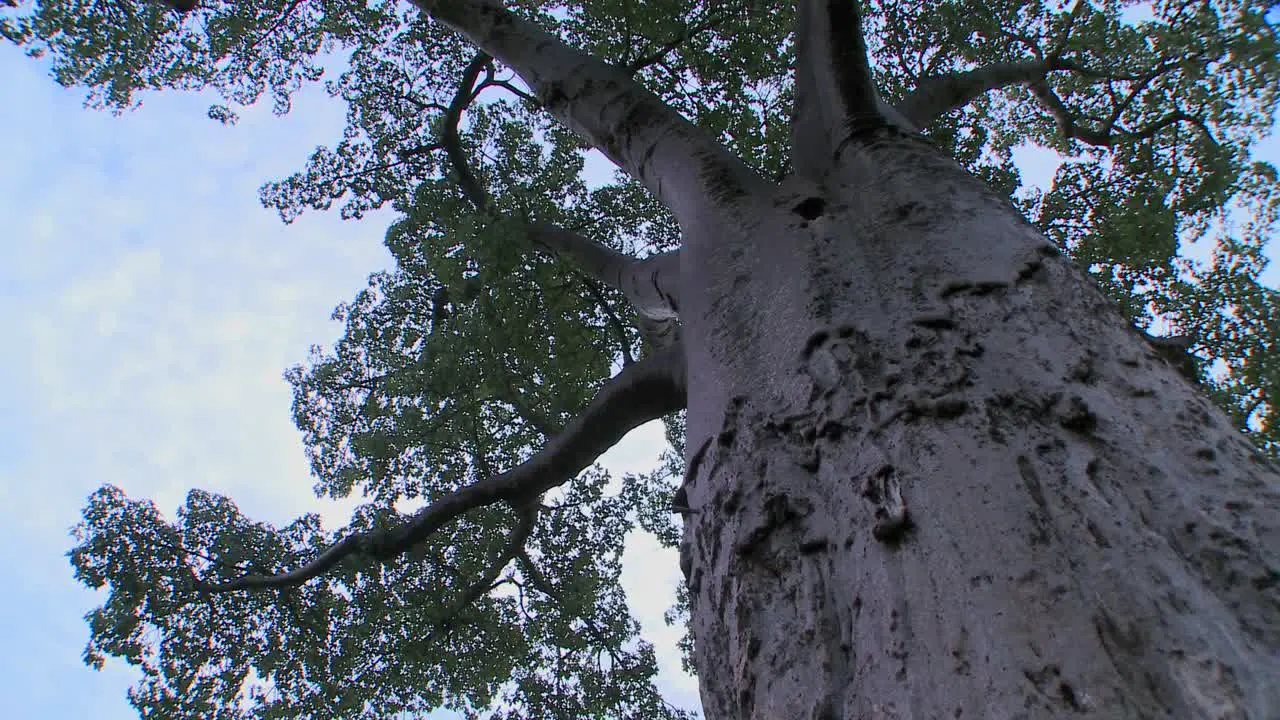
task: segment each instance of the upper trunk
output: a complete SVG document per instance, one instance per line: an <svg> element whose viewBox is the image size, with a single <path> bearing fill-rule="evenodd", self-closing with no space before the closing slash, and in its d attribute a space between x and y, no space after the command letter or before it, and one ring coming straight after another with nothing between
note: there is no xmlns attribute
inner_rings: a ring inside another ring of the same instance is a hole
<svg viewBox="0 0 1280 720"><path fill-rule="evenodd" d="M919 141L885 133L880 140L849 147L828 186L785 185L742 225L756 231L695 238L685 247L682 296L689 379L688 447L691 452L683 558L693 598L693 628L706 717L719 718L1258 718L1280 717L1278 473L1202 394L1155 354L1093 284L992 190Z"/></svg>
<svg viewBox="0 0 1280 720"><path fill-rule="evenodd" d="M630 72L563 43L560 39L506 8L500 0L412 0L422 10L462 34L478 48L504 63L520 76L548 112L640 182L682 221L699 207L722 206L723 202L765 186L765 181L737 157L633 79Z"/></svg>

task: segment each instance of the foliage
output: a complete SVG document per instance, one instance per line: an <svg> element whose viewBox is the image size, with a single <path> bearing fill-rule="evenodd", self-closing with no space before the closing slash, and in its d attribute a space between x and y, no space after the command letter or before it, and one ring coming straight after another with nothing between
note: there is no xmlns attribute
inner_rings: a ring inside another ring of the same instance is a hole
<svg viewBox="0 0 1280 720"><path fill-rule="evenodd" d="M475 50L404 3L288 0L209 1L192 14L175 14L157 3L24 2L0 15L0 34L51 62L57 82L88 89L88 104L117 111L134 108L148 90L211 89L223 99L209 115L226 122L265 94L281 114L302 84L319 81L335 53L346 66L325 88L348 107L346 130L334 146L317 150L297 174L263 186L262 200L286 220L336 204L349 219L389 204L402 215L385 239L397 263L334 314L347 325L343 339L287 373L320 495L366 497L348 529L325 532L311 515L280 529L250 522L226 498L194 490L174 521L109 485L91 497L71 555L79 580L110 593L90 618L89 663L121 656L144 672L131 698L141 711L172 717L373 717L449 706L471 717L678 717L656 694L653 649L639 638L617 583L622 542L638 526L673 544L676 532L664 504L682 470L676 454L651 474L615 480L595 469L550 498L522 557L508 558L503 547L520 520L502 507L471 513L407 555L383 564L352 563L292 590L203 596L191 589L188 570L213 578L292 568L349 531L383 526L413 506L523 460L568 419L640 340L626 323L620 298L530 250L523 221L559 222L620 250L643 255L675 246L679 232L663 209L633 182L586 173L587 151L509 85L509 72L491 66L458 92ZM1082 263L1140 326L1168 328L1190 337L1214 396L1267 448L1280 453L1280 296L1260 280L1280 204L1275 168L1250 160L1250 145L1273 123L1280 84L1280 46L1263 4L1224 1L1059 7L1043 2L940 1L923 13L916 4L877 0L866 9L869 41L887 99L901 99L926 77L1002 62L1068 58L1081 70L1053 73L1038 88L1013 84L949 112L925 130L932 140L1016 201L1029 218ZM513 5L572 43L635 71L645 85L771 177L786 173L790 106L790 5L771 9L753 1L594 0L568 5L524 0ZM1013 151L1029 145L1052 148L1066 158L1047 189L1021 188ZM449 158L446 140L459 96L466 102L459 133L465 169ZM1191 243L1215 245L1208 261L1187 258ZM491 203L478 208L466 167ZM484 586L474 603L459 603L478 582Z"/></svg>

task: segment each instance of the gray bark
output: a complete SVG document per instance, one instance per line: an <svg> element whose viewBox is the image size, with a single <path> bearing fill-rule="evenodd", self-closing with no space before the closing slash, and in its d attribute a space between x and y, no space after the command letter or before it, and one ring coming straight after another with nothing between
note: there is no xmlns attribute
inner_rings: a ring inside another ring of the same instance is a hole
<svg viewBox="0 0 1280 720"><path fill-rule="evenodd" d="M686 248L682 319L689 361L687 516L681 557L692 593L695 652L706 718L1280 718L1279 483L1276 471L1197 389L1155 353L1097 290L1001 197L917 140L899 137L859 146L843 155L836 185L781 189L759 202L750 254L717 250L724 242L693 242ZM808 218L793 210L808 196Z"/></svg>

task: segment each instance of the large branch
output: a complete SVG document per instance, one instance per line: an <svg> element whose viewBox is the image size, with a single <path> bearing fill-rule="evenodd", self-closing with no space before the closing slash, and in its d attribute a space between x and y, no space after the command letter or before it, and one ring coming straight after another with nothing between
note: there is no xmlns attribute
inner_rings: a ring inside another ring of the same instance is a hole
<svg viewBox="0 0 1280 720"><path fill-rule="evenodd" d="M588 276L622 293L637 314L637 325L644 340L654 349L662 350L679 344L679 283L680 249L637 260L629 255L620 253L570 230L549 224L530 225L530 239L558 256L573 259Z"/></svg>
<svg viewBox="0 0 1280 720"><path fill-rule="evenodd" d="M680 250L657 254L640 260L611 249L570 230L550 224L541 223L529 225L530 240L559 256L571 259L590 277L622 293L639 316L653 320L675 319L679 312L679 278Z"/></svg>
<svg viewBox="0 0 1280 720"><path fill-rule="evenodd" d="M292 571L275 575L249 575L223 583L196 582L196 589L206 592L222 592L245 589L292 587L325 573L352 555L364 555L384 561L406 552L467 511L504 501L521 508L543 493L574 478L636 426L685 407L685 373L683 351L679 345L629 365L603 386L590 403L538 452L523 463L503 473L473 483L437 499L392 529L353 534L327 548L311 561Z"/></svg>
<svg viewBox="0 0 1280 720"><path fill-rule="evenodd" d="M495 0L414 0L414 4L434 18L459 32L479 48L513 69L550 113L652 191L661 202L684 221L690 221L711 202L718 206L766 187L767 182L717 142L631 78L625 68L613 66L565 44L560 39L514 13Z"/></svg>
<svg viewBox="0 0 1280 720"><path fill-rule="evenodd" d="M861 19L856 2L845 0L799 0L797 9L795 103L793 113L793 167L798 174L814 178L822 176L832 165L839 150L847 141L874 130L895 125L879 110L882 106L874 82L861 27Z"/></svg>
<svg viewBox="0 0 1280 720"><path fill-rule="evenodd" d="M1040 80L1050 71L1068 69L1069 64L1064 61L1035 60L1031 61L1008 63L998 63L970 71L930 77L921 81L915 89L898 103L896 107L906 119L918 127L927 127L943 114L966 105L985 93L1012 85L1033 83Z"/></svg>

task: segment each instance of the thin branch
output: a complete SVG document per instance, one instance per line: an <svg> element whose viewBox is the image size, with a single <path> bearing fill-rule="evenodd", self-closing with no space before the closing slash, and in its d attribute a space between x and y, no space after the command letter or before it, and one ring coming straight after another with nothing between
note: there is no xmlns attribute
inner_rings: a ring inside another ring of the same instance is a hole
<svg viewBox="0 0 1280 720"><path fill-rule="evenodd" d="M1130 130L1117 127L1113 122L1104 124L1100 130L1081 125L1066 105L1052 90L1045 81L1031 83L1031 89L1038 100L1054 117L1065 138L1079 140L1087 144L1100 147L1112 147L1120 143L1149 139L1166 128L1185 122L1195 125L1212 142L1216 144L1216 140L1208 127L1201 119L1181 111L1174 111L1136 130Z"/></svg>
<svg viewBox="0 0 1280 720"><path fill-rule="evenodd" d="M419 145L401 150L396 153L399 158L404 159L410 158L429 153L443 148L443 145L436 143Z"/></svg>
<svg viewBox="0 0 1280 720"><path fill-rule="evenodd" d="M154 544L183 555L200 558L216 566L237 572L245 572L246 568L236 564L227 562L199 551L188 548L180 542L172 543L160 538L150 538L149 541Z"/></svg>
<svg viewBox="0 0 1280 720"><path fill-rule="evenodd" d="M424 101L405 93L395 93L392 97L406 101L418 108L421 111L430 111L447 112L448 108L438 103Z"/></svg>
<svg viewBox="0 0 1280 720"><path fill-rule="evenodd" d="M563 610L568 607L561 595L541 572L526 551L520 550L519 559L530 584L536 589L557 603ZM577 615L597 644L607 652L617 668L623 666L613 646L593 620L584 615Z"/></svg>
<svg viewBox="0 0 1280 720"><path fill-rule="evenodd" d="M593 279L582 272L574 272L575 276L580 280L605 315L609 325L620 347L624 365L630 365L634 360L630 340L625 326L614 311L611 304Z"/></svg>
<svg viewBox="0 0 1280 720"><path fill-rule="evenodd" d="M474 99L473 90L481 72L492 66L493 59L486 53L478 52L465 69L457 90L445 114L442 125L442 144L458 177L458 183L463 193L477 209L483 212L489 209L490 201L480 182L471 169L461 142L459 127L462 114Z"/></svg>
<svg viewBox="0 0 1280 720"><path fill-rule="evenodd" d="M297 586L330 570L352 555L362 555L385 561L408 551L466 512L502 501L518 506L532 501L543 493L574 478L633 428L685 406L685 374L682 348L677 346L626 367L602 387L587 407L530 459L506 472L474 482L435 500L394 528L352 534L323 551L312 560L295 570L276 575L249 575L223 583L197 582L197 589L208 592Z"/></svg>
<svg viewBox="0 0 1280 720"><path fill-rule="evenodd" d="M1047 57L1051 61L1055 61L1062 56L1070 39L1070 35L1075 25L1086 9L1089 8L1089 3L1084 0L1077 0L1069 14L1062 30L1057 40L1054 44Z"/></svg>
<svg viewBox="0 0 1280 720"><path fill-rule="evenodd" d="M293 0L277 18L269 28L258 36L243 52L247 55L256 49L266 38L275 33L301 4L302 0ZM196 0L187 0L193 8ZM171 4L171 0L164 0L167 4ZM179 4L175 4L170 5L176 8Z"/></svg>
<svg viewBox="0 0 1280 720"><path fill-rule="evenodd" d="M333 185L341 181L362 177L368 174L391 169L408 163L416 157L428 153L439 146L431 146L416 146L404 152L397 153L399 160L370 165L366 164L355 170L337 175L329 179L329 184Z"/></svg>
<svg viewBox="0 0 1280 720"><path fill-rule="evenodd" d="M497 557L490 563L487 571L469 585L450 603L443 616L433 622L433 629L421 643L425 646L429 646L453 629L458 616L478 600L507 582L498 578L508 564L524 554L524 548L535 527L540 508L539 504L535 502L515 509L519 514L518 522Z"/></svg>
<svg viewBox="0 0 1280 720"><path fill-rule="evenodd" d="M525 400L523 394L510 383L505 376L501 379L503 383L502 393L495 398L506 403L514 408L519 416L545 438L554 437L561 428L547 416L529 405Z"/></svg>
<svg viewBox="0 0 1280 720"><path fill-rule="evenodd" d="M534 96L515 86L510 81L502 80L496 80L492 81L487 81L481 84L477 89L478 91L492 87L496 87L504 89L516 96L528 102L536 105L538 102Z"/></svg>
<svg viewBox="0 0 1280 720"><path fill-rule="evenodd" d="M654 51L622 65L633 75L644 68L664 60L666 56L683 44L697 35L714 28L726 19L726 15L714 14L702 22L685 28L671 40L661 45Z"/></svg>
<svg viewBox="0 0 1280 720"><path fill-rule="evenodd" d="M1148 88L1153 81L1176 67L1173 63L1165 62L1153 69L1145 75L1134 79L1129 92L1123 100L1116 102L1111 115L1107 123L1108 127L1114 127L1124 112L1142 92Z"/></svg>

